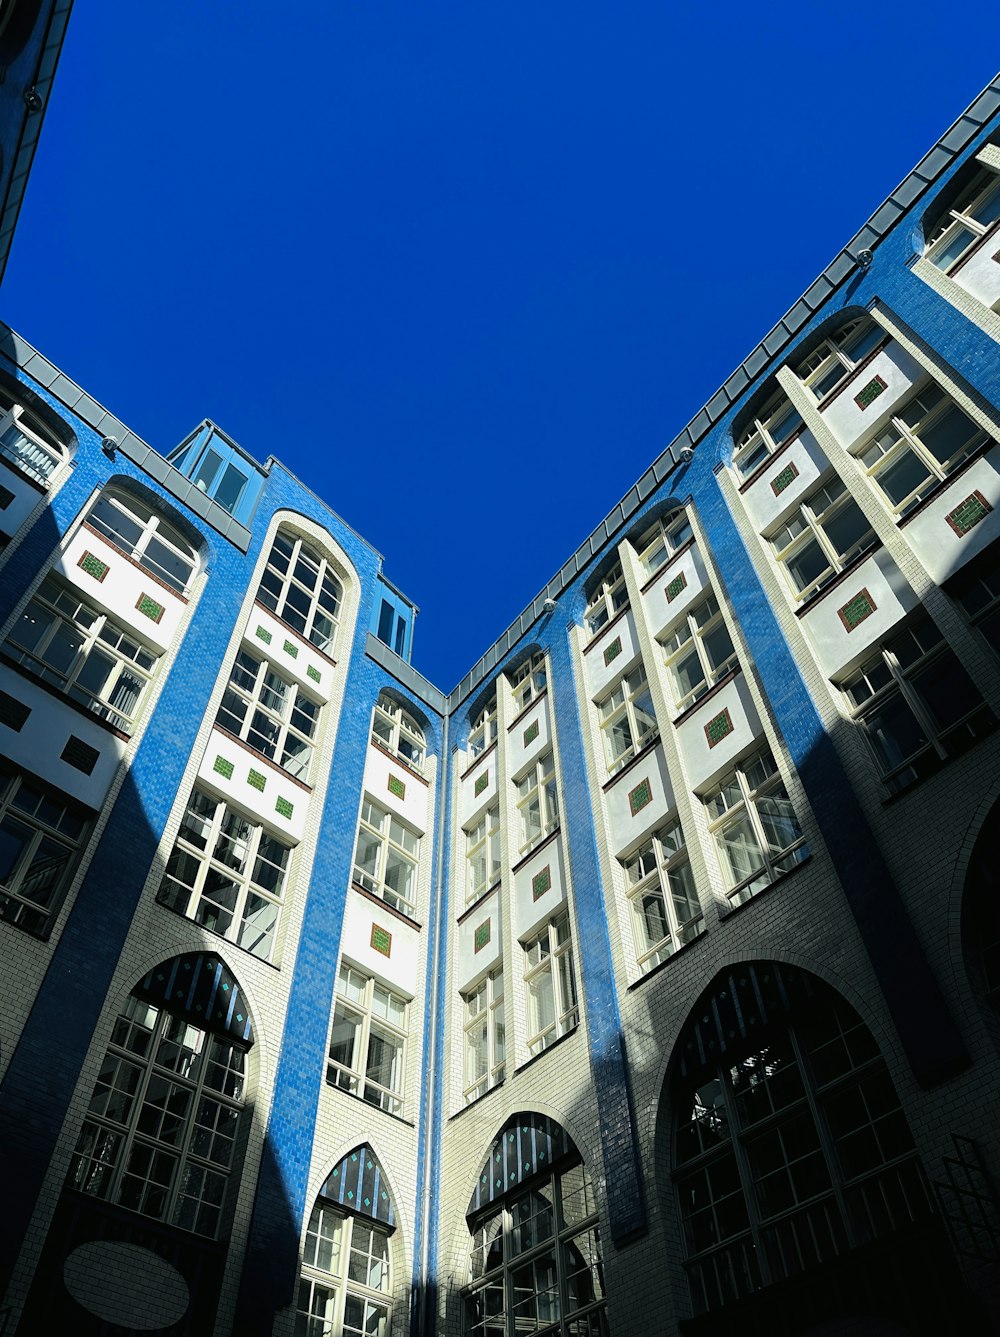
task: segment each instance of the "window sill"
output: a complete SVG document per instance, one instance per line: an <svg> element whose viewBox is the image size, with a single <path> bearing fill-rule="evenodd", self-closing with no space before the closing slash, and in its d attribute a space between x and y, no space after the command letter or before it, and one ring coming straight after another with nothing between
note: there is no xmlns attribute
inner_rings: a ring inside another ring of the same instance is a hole
<svg viewBox="0 0 1000 1337"><path fill-rule="evenodd" d="M679 548L651 575L647 578L640 588L640 594L644 594L686 553L695 546L696 540L693 536Z"/></svg>
<svg viewBox="0 0 1000 1337"><path fill-rule="evenodd" d="M131 565L141 571L144 577L152 581L182 603L186 605L190 601L187 593L179 591L149 569L95 526L84 520L82 527L96 537L120 556Z"/></svg>
<svg viewBox="0 0 1000 1337"><path fill-rule="evenodd" d="M823 412L839 397L844 393L855 380L887 346L892 336L887 333L848 374L841 383L834 387L822 400L818 400L816 404L816 412Z"/></svg>
<svg viewBox="0 0 1000 1337"><path fill-rule="evenodd" d="M660 733L658 728L654 737L647 741L639 751L614 773L611 778L602 784L602 792L607 792L625 775L638 765L648 758L648 754L653 750L660 741Z"/></svg>
<svg viewBox="0 0 1000 1337"><path fill-rule="evenodd" d="M0 651L0 663L2 663L55 698L62 701L74 711L96 724L101 728L126 743L130 743L134 735L115 726L53 684L46 681L18 662L5 652Z"/></svg>
<svg viewBox="0 0 1000 1337"><path fill-rule="evenodd" d="M381 897L369 891L353 880L352 886L361 896L380 908L390 915L420 932L423 925L405 913L392 906Z"/></svg>
<svg viewBox="0 0 1000 1337"><path fill-rule="evenodd" d="M673 725L676 729L689 718L693 716L703 705L721 692L723 688L736 678L741 671L741 666L738 665L728 671L693 703L678 714L673 721Z"/></svg>
<svg viewBox="0 0 1000 1337"><path fill-rule="evenodd" d="M177 910L154 897L154 903L158 908L204 932L208 933L214 938L225 943L230 947L238 951L243 955L276 972L280 972L280 967L276 962L257 955L246 948L242 947L235 941L199 922L181 911Z"/></svg>
<svg viewBox="0 0 1000 1337"><path fill-rule="evenodd" d="M990 227L966 253L951 267L943 273L952 278L985 246L996 239L1000 229L1000 219L997 219Z"/></svg>
<svg viewBox="0 0 1000 1337"><path fill-rule="evenodd" d="M302 789L308 794L312 793L312 786L294 776L278 764L241 739L216 720L213 727L242 749L257 759L273 773L288 782Z"/></svg>
<svg viewBox="0 0 1000 1337"><path fill-rule="evenodd" d="M411 776L428 788L431 782L420 772L402 758L374 738L370 738L370 745L402 768Z"/></svg>
<svg viewBox="0 0 1000 1337"><path fill-rule="evenodd" d="M586 656L599 645L609 631L619 623L630 612L630 604L626 603L613 618L607 622L593 634L588 644L584 646L582 653Z"/></svg>
<svg viewBox="0 0 1000 1337"><path fill-rule="evenodd" d="M313 652L332 667L336 667L337 662L334 658L314 644L310 640L280 617L259 600L255 599L253 607L259 608L274 620L305 648ZM249 636L248 628L244 630L245 638Z"/></svg>
<svg viewBox="0 0 1000 1337"><path fill-rule="evenodd" d="M522 1064L515 1069L515 1075L520 1074L543 1058L579 1032L579 1022L575 1025L537 1054L531 1056Z"/></svg>
<svg viewBox="0 0 1000 1337"><path fill-rule="evenodd" d="M775 888L796 875L800 869L806 866L810 863L812 856L808 849L803 857L791 868L775 877L768 885L762 888L740 904L732 906L728 905L720 911L719 917L721 922L727 922L733 917L750 906L755 904ZM739 891L741 886L748 885L743 883L726 893L726 899Z"/></svg>
<svg viewBox="0 0 1000 1337"><path fill-rule="evenodd" d="M814 591L793 610L795 617L802 618L824 600L827 595L850 578L853 574L866 560L883 547L882 541L877 539L855 557L839 572L832 577L820 588Z"/></svg>
<svg viewBox="0 0 1000 1337"><path fill-rule="evenodd" d="M19 479L24 481L41 495L47 495L50 486L42 483L21 469L11 460L4 455L0 453L0 464Z"/></svg>
<svg viewBox="0 0 1000 1337"><path fill-rule="evenodd" d="M480 908L485 901L499 889L502 879L498 877L486 890L476 896L462 911L456 918L456 923L460 925Z"/></svg>
<svg viewBox="0 0 1000 1337"><path fill-rule="evenodd" d="M774 462L790 449L800 438L805 429L805 425L803 424L789 438L778 447L746 478L739 485L738 490L741 496L761 479ZM739 473L738 465L733 464L734 470Z"/></svg>
<svg viewBox="0 0 1000 1337"><path fill-rule="evenodd" d="M887 807L905 798L916 788L935 777L944 769L995 734L999 722L994 714L986 703L964 721L951 728L956 731L961 731L965 725L978 725L979 733L958 738L951 742L946 757L941 757L936 754L924 764L928 768L882 800L882 806Z"/></svg>
<svg viewBox="0 0 1000 1337"><path fill-rule="evenodd" d="M903 516L896 520L897 527L903 529L918 515L929 506L954 482L974 464L998 444L993 438L990 437L978 447L949 474L945 478L938 481L928 494Z"/></svg>
<svg viewBox="0 0 1000 1337"><path fill-rule="evenodd" d="M518 862L513 865L511 872L516 873L534 857L538 853L553 841L559 836L560 826L557 825L550 833L540 840L519 858Z"/></svg>
<svg viewBox="0 0 1000 1337"><path fill-rule="evenodd" d="M504 1079L496 1083L474 1099L465 1104L448 1118L449 1123L459 1118L469 1110L480 1104L490 1096L503 1087L506 1079Z"/></svg>
<svg viewBox="0 0 1000 1337"><path fill-rule="evenodd" d="M498 745L498 740L494 739L492 743L474 758L474 759L460 776L460 781L464 781L478 765L496 749Z"/></svg>
<svg viewBox="0 0 1000 1337"><path fill-rule="evenodd" d="M412 1121L399 1114L392 1113L371 1102L364 1099L364 1097L349 1091L328 1080L324 1074L324 1087L362 1105L367 1109L381 1114L390 1119L411 1129L416 1126Z"/></svg>
<svg viewBox="0 0 1000 1337"><path fill-rule="evenodd" d="M544 700L548 694L547 686L543 691L539 692L527 705L522 708L511 723L507 727L507 734L511 733L538 702Z"/></svg>
<svg viewBox="0 0 1000 1337"><path fill-rule="evenodd" d="M666 959L650 969L633 982L626 986L626 992L631 992L637 990L649 980L668 968L681 956L687 953L700 942L708 937L708 930L706 925L698 935L687 942L682 944Z"/></svg>

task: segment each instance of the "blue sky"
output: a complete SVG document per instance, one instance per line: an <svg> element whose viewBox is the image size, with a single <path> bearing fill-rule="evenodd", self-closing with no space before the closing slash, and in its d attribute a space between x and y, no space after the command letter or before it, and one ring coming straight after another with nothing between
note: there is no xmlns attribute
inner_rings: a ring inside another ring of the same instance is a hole
<svg viewBox="0 0 1000 1337"><path fill-rule="evenodd" d="M992 7L963 5L960 32L928 32L924 11L910 4L741 4L481 3L273 3L151 5L106 0L76 4L0 300L0 315L163 454L208 415L261 460L273 452L385 555L385 573L420 605L413 663L448 690L531 599L647 466L995 73L995 55L974 34L992 30Z"/></svg>

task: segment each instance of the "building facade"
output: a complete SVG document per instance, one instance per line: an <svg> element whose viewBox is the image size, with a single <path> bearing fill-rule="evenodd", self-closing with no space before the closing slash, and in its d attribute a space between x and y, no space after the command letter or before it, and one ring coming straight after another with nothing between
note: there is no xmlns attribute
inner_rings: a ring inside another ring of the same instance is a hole
<svg viewBox="0 0 1000 1337"><path fill-rule="evenodd" d="M8 329L0 346L0 1123L7 1152L0 1249L0 1333L367 1335L661 1334L874 1337L997 1331L1000 1318L1000 916L995 853L1000 817L1000 81L982 94L459 685L446 695L410 666L415 606L383 575L381 556L273 457L261 464L209 421L164 458Z"/></svg>

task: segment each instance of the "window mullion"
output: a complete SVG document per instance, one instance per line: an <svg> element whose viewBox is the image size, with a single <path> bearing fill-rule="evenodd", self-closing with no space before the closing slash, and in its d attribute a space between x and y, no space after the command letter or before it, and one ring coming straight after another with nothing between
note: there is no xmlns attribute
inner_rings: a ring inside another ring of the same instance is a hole
<svg viewBox="0 0 1000 1337"><path fill-rule="evenodd" d="M830 1135L816 1093L813 1075L806 1055L800 1044L795 1028L789 1027L788 1034L797 1065L804 1078L802 1085L827 1168L834 1195L850 1248L856 1247L866 1241L857 1238L852 1219L848 1210L840 1166L834 1141Z"/></svg>

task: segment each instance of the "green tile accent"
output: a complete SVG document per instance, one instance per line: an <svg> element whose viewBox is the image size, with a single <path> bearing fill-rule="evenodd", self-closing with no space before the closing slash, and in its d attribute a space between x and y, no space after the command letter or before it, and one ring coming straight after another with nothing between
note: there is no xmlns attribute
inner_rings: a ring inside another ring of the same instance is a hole
<svg viewBox="0 0 1000 1337"><path fill-rule="evenodd" d="M260 792L264 791L266 783L266 779L265 775L252 768L248 772L248 783Z"/></svg>
<svg viewBox="0 0 1000 1337"><path fill-rule="evenodd" d="M608 644L604 651L604 663L607 667L622 651L622 646L621 637L618 636Z"/></svg>
<svg viewBox="0 0 1000 1337"><path fill-rule="evenodd" d="M704 731L710 749L715 746L734 731L734 726L728 707L711 719L704 727Z"/></svg>
<svg viewBox="0 0 1000 1337"><path fill-rule="evenodd" d="M276 812L285 819L291 819L293 815L294 805L286 798L282 797L278 797L276 801L275 808Z"/></svg>
<svg viewBox="0 0 1000 1337"><path fill-rule="evenodd" d="M966 498L946 516L947 523L960 538L965 535L990 513L993 508L982 493L978 490Z"/></svg>
<svg viewBox="0 0 1000 1337"><path fill-rule="evenodd" d="M777 496L790 485L799 474L798 470L794 463L788 463L771 481L771 487L774 495Z"/></svg>
<svg viewBox="0 0 1000 1337"><path fill-rule="evenodd" d="M672 602L687 586L686 574L681 572L669 582L665 588L666 599L668 603Z"/></svg>
<svg viewBox="0 0 1000 1337"><path fill-rule="evenodd" d="M213 765L213 770L221 775L227 780L232 779L234 771L234 764L221 755L217 755Z"/></svg>
<svg viewBox="0 0 1000 1337"><path fill-rule="evenodd" d="M533 901L538 899L551 889L552 883L550 866L546 865L545 867L535 874L532 880L532 895Z"/></svg>
<svg viewBox="0 0 1000 1337"><path fill-rule="evenodd" d="M299 650L298 646L289 640L285 639L283 646L284 651L293 659L298 657Z"/></svg>
<svg viewBox="0 0 1000 1337"><path fill-rule="evenodd" d="M110 568L107 564L88 551L83 553L78 563L79 567L88 574L100 582L104 580Z"/></svg>
<svg viewBox="0 0 1000 1337"><path fill-rule="evenodd" d="M100 756L99 751L71 734L59 758L76 769L88 775L92 774L95 765Z"/></svg>
<svg viewBox="0 0 1000 1337"><path fill-rule="evenodd" d="M388 778L388 791L396 797L400 799L405 799L405 783L392 773Z"/></svg>
<svg viewBox="0 0 1000 1337"><path fill-rule="evenodd" d="M887 385L881 375L877 375L864 386L854 398L857 405L863 411L887 389Z"/></svg>
<svg viewBox="0 0 1000 1337"><path fill-rule="evenodd" d="M138 611L158 624L166 608L148 595L144 593L140 597L136 605Z"/></svg>
<svg viewBox="0 0 1000 1337"><path fill-rule="evenodd" d="M387 957L391 955L391 945L392 937L391 933L379 925L373 924L371 929L370 944L373 950Z"/></svg>
<svg viewBox="0 0 1000 1337"><path fill-rule="evenodd" d="M265 644L270 645L272 641L272 633L263 626L262 625L258 625L255 632L255 636L262 640Z"/></svg>
<svg viewBox="0 0 1000 1337"><path fill-rule="evenodd" d="M525 730L523 736L523 745L527 746L539 737L539 721L535 719Z"/></svg>
<svg viewBox="0 0 1000 1337"><path fill-rule="evenodd" d="M838 610L838 616L846 630L850 632L875 611L876 606L872 597L867 589L862 589Z"/></svg>
<svg viewBox="0 0 1000 1337"><path fill-rule="evenodd" d="M306 671L309 678L319 684L321 681L321 673L314 665L308 665Z"/></svg>
<svg viewBox="0 0 1000 1337"><path fill-rule="evenodd" d="M476 928L474 936L474 952L477 953L490 943L491 937L491 920L489 918Z"/></svg>
<svg viewBox="0 0 1000 1337"><path fill-rule="evenodd" d="M648 778L639 782L628 794L630 812L633 817L644 807L651 802L652 794Z"/></svg>
<svg viewBox="0 0 1000 1337"><path fill-rule="evenodd" d="M477 797L486 789L489 781L489 771L485 770L476 780L474 786L474 796Z"/></svg>

